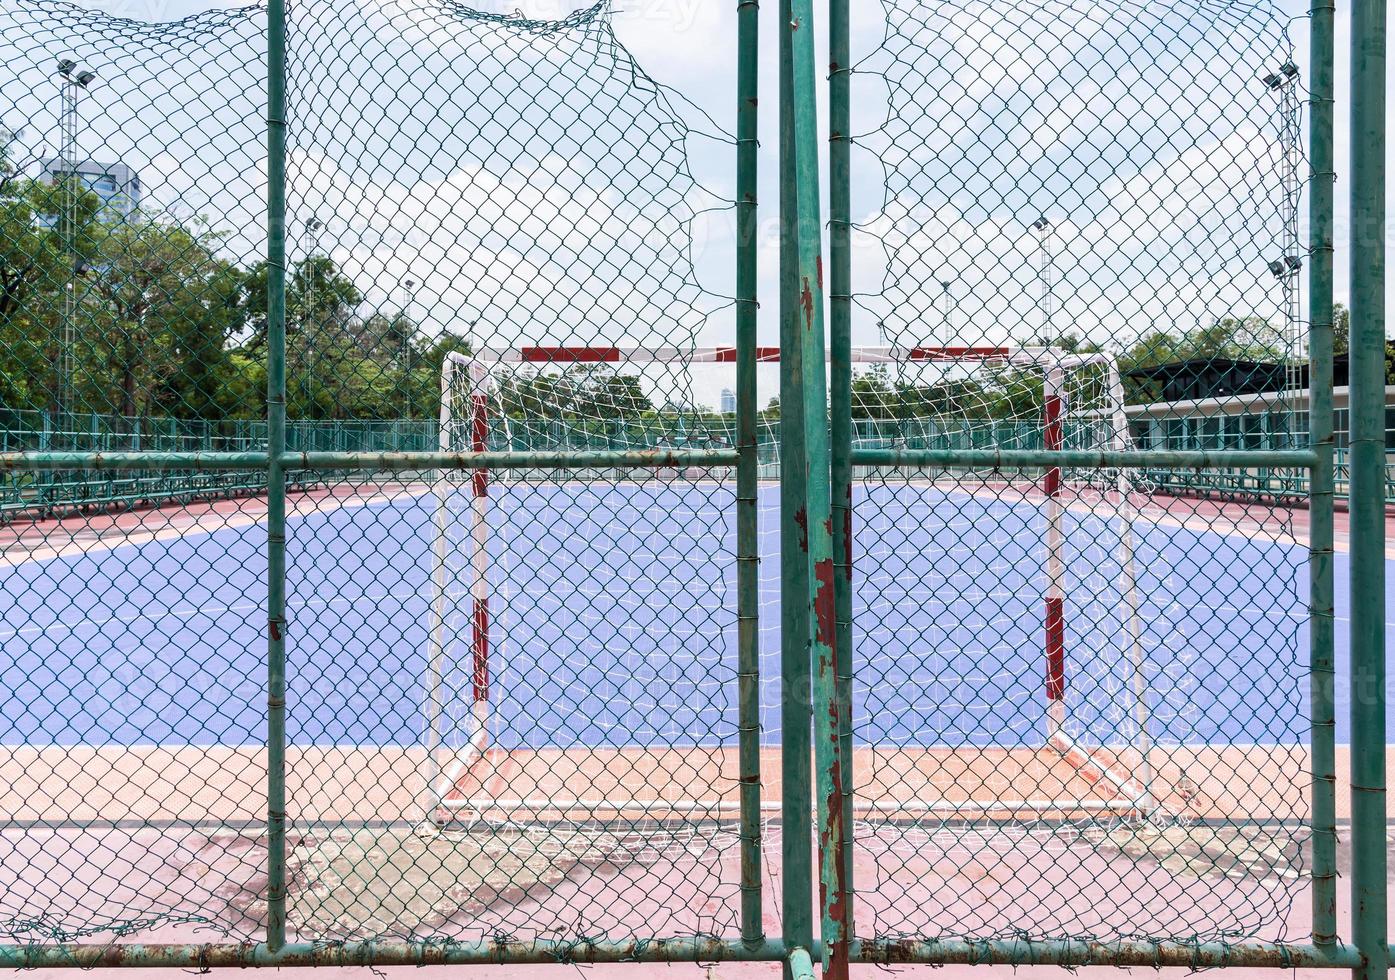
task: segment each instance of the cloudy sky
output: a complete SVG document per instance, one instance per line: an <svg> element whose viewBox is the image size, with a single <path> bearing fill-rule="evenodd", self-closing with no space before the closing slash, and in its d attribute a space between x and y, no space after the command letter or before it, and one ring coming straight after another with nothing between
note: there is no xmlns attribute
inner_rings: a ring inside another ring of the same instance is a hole
<svg viewBox="0 0 1395 980"><path fill-rule="evenodd" d="M854 3L854 207L856 344L1021 343L1045 328L1122 344L1153 329L1181 330L1228 314L1283 319L1286 297L1265 266L1285 251L1281 104L1259 81L1292 40L1294 60L1306 67L1307 2L1256 17L1250 5L1179 4L1130 27L1111 5L1075 0L933 3ZM410 307L426 329L471 333L490 346L539 343L714 345L732 343L736 3L707 0L614 0L614 32L635 63L584 31L558 43L508 35L479 20L416 17L435 0L306 0L299 7L318 26L292 41L291 251L327 250L356 279L372 307ZM246 261L257 256L265 171L259 121L258 16L244 22L173 36L123 26L124 46L93 22L58 25L43 36L27 91L0 108L0 125L26 131L18 142L32 157L54 152L59 123L45 60L66 50L99 68L102 81L83 106L81 155L118 157L142 171L151 202L229 230L228 248ZM776 44L767 3L761 43L760 342L776 344ZM134 21L161 24L219 8L205 0L82 0L81 7ZM567 0L479 0L475 9L545 21L565 17L576 4ZM1338 11L1337 172L1346 173L1347 23ZM1346 184L1338 177L1337 298L1346 297ZM706 369L694 379L698 401L716 405L727 369ZM1045 243L1031 225L1039 216L1052 222ZM311 216L324 226L313 238L304 229Z"/></svg>

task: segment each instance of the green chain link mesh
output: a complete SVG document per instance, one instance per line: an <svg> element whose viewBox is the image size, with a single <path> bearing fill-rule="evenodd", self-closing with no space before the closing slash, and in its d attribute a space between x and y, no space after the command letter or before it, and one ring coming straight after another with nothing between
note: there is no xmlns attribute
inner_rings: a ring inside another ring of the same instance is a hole
<svg viewBox="0 0 1395 980"><path fill-rule="evenodd" d="M4 691L0 728L0 870L0 930L11 943L109 940L180 922L251 935L229 884L259 873L254 851L207 850L218 827L264 824L266 803L265 712L266 473L259 472L19 471L4 476ZM253 10L216 12L161 26L119 20L69 4L18 2L0 8L0 365L7 451L228 451L266 447L265 351L245 342L254 309L266 305L253 280L266 244L265 14ZM193 871L201 862L224 869L211 875Z"/></svg>
<svg viewBox="0 0 1395 980"><path fill-rule="evenodd" d="M1292 939L1307 932L1288 918L1304 884L1307 713L1306 558L1291 505L1303 492L1291 472L929 467L864 468L854 492L854 771L856 934L869 937ZM907 449L1281 449L1307 445L1298 392L1307 325L1298 318L1301 87L1288 18L1268 4L884 2L885 34L852 74L853 172L881 169L885 185L854 201L854 330L871 325L908 359L856 375L853 406L875 419L876 445Z"/></svg>
<svg viewBox="0 0 1395 980"><path fill-rule="evenodd" d="M702 253L734 210L725 171L710 179L698 162L736 156L723 126L648 74L618 40L606 0L555 21L482 11L448 0L294 0L289 11L286 336L287 449L298 452L592 453L591 462L463 469L296 466L287 476L287 935L306 942L735 936L741 928L737 589L736 415L715 393L731 382L734 306ZM1308 868L1305 474L1300 471L861 463L853 484L853 931L858 938L1292 939ZM1303 79L1287 16L1267 3L883 2L858 6L853 96L853 451L1279 449L1306 445L1306 329L1300 306ZM8 469L1 473L0 942L264 939L268 922L267 471ZM265 451L268 443L267 11L259 5L151 25L39 0L0 2L0 451ZM780 892L779 407L768 357L758 426L759 716L763 898L772 935ZM761 341L774 334L774 288L762 285ZM689 454L691 458L617 460L616 451Z"/></svg>

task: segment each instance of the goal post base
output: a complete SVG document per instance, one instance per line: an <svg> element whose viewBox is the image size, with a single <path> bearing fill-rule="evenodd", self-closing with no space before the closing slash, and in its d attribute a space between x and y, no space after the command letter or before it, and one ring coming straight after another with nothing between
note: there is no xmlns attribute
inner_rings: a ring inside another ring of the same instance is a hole
<svg viewBox="0 0 1395 980"><path fill-rule="evenodd" d="M443 795L432 816L441 827L520 830L561 825L615 830L642 826L660 829L683 825L735 825L741 814L735 748L488 749ZM949 825L988 823L1130 823L1163 811L1156 803L1145 806L1137 787L1110 762L1075 746L1062 752L1063 743L1015 748L912 748L904 746L860 747L854 750L854 815L859 823ZM778 786L778 751L762 750L762 783ZM780 806L768 799L760 808L762 820L778 820ZM891 773L910 774L914 779L891 780ZM919 793L907 794L908 787L922 783Z"/></svg>

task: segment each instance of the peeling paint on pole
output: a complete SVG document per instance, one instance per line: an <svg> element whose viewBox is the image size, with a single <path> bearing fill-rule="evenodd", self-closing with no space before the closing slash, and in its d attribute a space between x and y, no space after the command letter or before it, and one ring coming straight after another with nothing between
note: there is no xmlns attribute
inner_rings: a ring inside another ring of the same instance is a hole
<svg viewBox="0 0 1395 980"><path fill-rule="evenodd" d="M799 307L802 321L802 391L798 406L805 444L805 523L809 591L806 609L811 622L810 660L813 664L814 741L817 820L819 831L819 881L824 977L845 980L848 968L847 949L849 930L846 915L844 796L836 630L831 466L823 295L823 272L814 37L812 30L798 30L798 23L813 24L811 0L793 0L790 36L792 67L792 141L795 177L795 261L800 289Z"/></svg>

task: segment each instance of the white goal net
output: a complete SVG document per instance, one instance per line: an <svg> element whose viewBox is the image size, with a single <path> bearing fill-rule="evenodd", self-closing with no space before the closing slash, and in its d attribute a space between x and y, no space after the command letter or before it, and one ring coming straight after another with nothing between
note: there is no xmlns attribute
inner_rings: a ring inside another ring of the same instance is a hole
<svg viewBox="0 0 1395 980"><path fill-rule="evenodd" d="M432 761L426 807L479 814L493 806L517 820L539 812L652 812L655 807L722 813L735 804L714 776L705 795L671 788L503 785L471 770L500 768L487 757L522 749L695 749L719 769L735 741L734 465L703 463L698 451L736 449L735 405L720 403L734 386L735 350L548 347L451 354L442 373L440 448L447 452L688 452L679 463L538 470L495 467L445 471L435 483L438 500L426 728ZM856 468L854 567L868 570L854 584L855 741L930 750L1002 743L1004 732L1065 762L1093 788L1088 797L1041 797L1039 776L1025 777L1024 807L1154 814L1168 807L1152 789L1151 744L1154 728L1187 706L1140 631L1140 583L1156 542L1140 541L1136 517L1152 491L1136 467L1048 464L1047 458L948 462L936 450L1120 453L1131 451L1118 366L1105 353L1044 348L862 348L854 351L853 440L855 450L892 451ZM774 573L778 548L778 349L762 348L757 458L760 466L761 589L762 725L767 742L778 738L779 614ZM537 522L562 524L604 549L604 561L584 558L548 580L545 600L531 578L552 569ZM559 670L597 695L583 732L557 712L554 680ZM979 806L972 792L902 801L907 808L959 812ZM539 716L556 718L543 736L534 726ZM1003 793L981 806L1002 810Z"/></svg>

